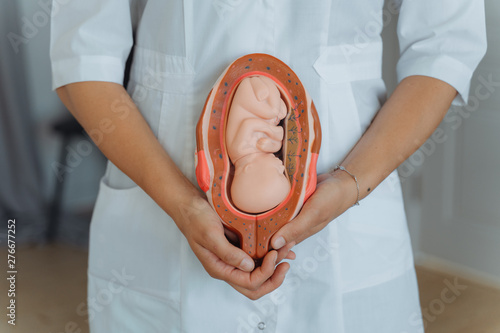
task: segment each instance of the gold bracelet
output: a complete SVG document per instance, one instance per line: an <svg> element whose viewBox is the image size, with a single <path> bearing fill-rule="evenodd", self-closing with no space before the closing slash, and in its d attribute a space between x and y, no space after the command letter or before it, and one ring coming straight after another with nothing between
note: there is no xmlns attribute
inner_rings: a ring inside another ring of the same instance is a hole
<svg viewBox="0 0 500 333"><path fill-rule="evenodd" d="M359 206L360 202L359 204L360 197L359 184L356 176L351 173L342 166L338 165L333 169L333 172L340 170L345 172L351 176L354 180L356 185L357 193L357 199L354 205L352 206Z"/></svg>

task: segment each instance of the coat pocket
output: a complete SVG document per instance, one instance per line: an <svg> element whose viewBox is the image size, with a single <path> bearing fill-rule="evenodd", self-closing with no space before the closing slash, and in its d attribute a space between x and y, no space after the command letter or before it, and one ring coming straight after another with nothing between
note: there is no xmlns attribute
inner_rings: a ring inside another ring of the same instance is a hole
<svg viewBox="0 0 500 333"><path fill-rule="evenodd" d="M90 230L89 265L89 274L111 281L120 280L124 286L135 291L171 301L178 300L180 289L180 261L179 254L181 245L184 239L173 220L138 186L122 190L111 188L103 178L100 186L100 190L95 207Z"/></svg>
<svg viewBox="0 0 500 333"><path fill-rule="evenodd" d="M363 134L358 106L353 88L353 83L380 78L381 74L381 45L374 43L363 47L352 45L337 45L324 47L316 61L314 62L313 67L320 79L319 90L320 101L315 101L318 110L323 132L322 153L318 162L318 171L323 172L340 162L352 148ZM380 53L380 57L376 56Z"/></svg>
<svg viewBox="0 0 500 333"><path fill-rule="evenodd" d="M194 94L175 94L166 92L162 94L161 111L158 132L158 139L169 155L186 177L193 181L194 171L194 161L195 141L196 134L195 129L197 120L202 107L196 108Z"/></svg>
<svg viewBox="0 0 500 333"><path fill-rule="evenodd" d="M190 178L194 172L194 159L193 154L195 143L195 133L194 128L201 109L196 90L198 86L195 79L196 75L193 65L187 57L171 55L139 47L135 50L132 80L138 84L145 91L140 102L136 101L146 119L152 119L153 122L149 121L151 127L157 136L158 140L184 174Z"/></svg>
<svg viewBox="0 0 500 333"><path fill-rule="evenodd" d="M193 66L187 57L177 56L166 54L137 46L137 48L134 53L134 64L132 68L132 79L148 89L158 90L163 92L177 94L186 94L192 91L195 75L195 71Z"/></svg>
<svg viewBox="0 0 500 333"><path fill-rule="evenodd" d="M374 43L360 44L346 44L330 46L325 47L316 61L313 66L317 72L327 84L334 84L381 78L382 74L382 44L378 42Z"/></svg>

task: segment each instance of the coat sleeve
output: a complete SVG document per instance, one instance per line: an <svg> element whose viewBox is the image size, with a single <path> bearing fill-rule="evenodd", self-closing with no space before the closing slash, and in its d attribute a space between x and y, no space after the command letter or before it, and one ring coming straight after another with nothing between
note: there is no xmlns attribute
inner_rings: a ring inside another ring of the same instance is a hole
<svg viewBox="0 0 500 333"><path fill-rule="evenodd" d="M400 46L400 59L397 66L398 82L411 75L421 75L437 78L453 86L459 93L454 101L454 105L463 105L467 103L472 75L486 51L487 46L486 39L484 0L402 0L398 25L398 35Z"/></svg>
<svg viewBox="0 0 500 333"><path fill-rule="evenodd" d="M52 89L74 82L89 81L108 81L122 84L123 80L126 61L133 43L133 37L131 15L131 2L124 0L101 0L67 1L53 0L52 7L52 12L50 46L50 55L52 67Z"/></svg>

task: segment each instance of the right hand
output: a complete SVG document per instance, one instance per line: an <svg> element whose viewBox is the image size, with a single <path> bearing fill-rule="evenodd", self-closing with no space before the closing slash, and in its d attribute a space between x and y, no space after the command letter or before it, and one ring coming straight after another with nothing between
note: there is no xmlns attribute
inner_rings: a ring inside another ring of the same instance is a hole
<svg viewBox="0 0 500 333"><path fill-rule="evenodd" d="M186 238L191 248L205 269L211 277L225 281L240 293L254 301L278 288L283 282L290 265L286 263L279 263L284 259L295 259L295 254L291 249L295 243L289 244L278 251L273 250L266 254L260 267L255 268L254 260L243 251L229 242L225 235L225 230L221 220L205 198L195 195L190 204L179 204L179 216L174 219L177 225Z"/></svg>

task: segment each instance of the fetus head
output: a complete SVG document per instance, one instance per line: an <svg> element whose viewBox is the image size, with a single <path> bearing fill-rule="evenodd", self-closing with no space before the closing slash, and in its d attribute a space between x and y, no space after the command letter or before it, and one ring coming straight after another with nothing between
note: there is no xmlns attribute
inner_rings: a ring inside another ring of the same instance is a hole
<svg viewBox="0 0 500 333"><path fill-rule="evenodd" d="M285 176L283 162L272 154L258 154L252 158L250 162L244 159L237 163L231 189L231 198L236 207L245 212L254 214L267 211L279 205L288 195L291 187L287 177Z"/></svg>

